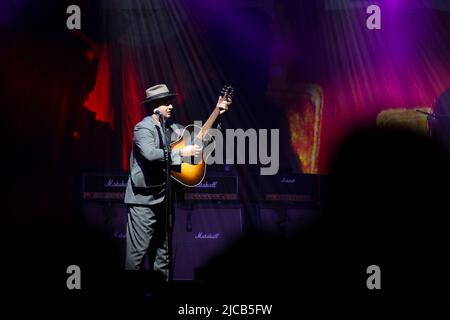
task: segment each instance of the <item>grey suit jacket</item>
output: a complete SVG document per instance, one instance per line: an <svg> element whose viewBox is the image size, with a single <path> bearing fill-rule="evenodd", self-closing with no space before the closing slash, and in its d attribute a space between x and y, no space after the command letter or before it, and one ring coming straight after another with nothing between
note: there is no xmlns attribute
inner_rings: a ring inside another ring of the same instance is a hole
<svg viewBox="0 0 450 320"><path fill-rule="evenodd" d="M147 116L135 126L133 137L133 148L130 158L130 174L127 185L124 202L128 204L149 205L160 203L164 200L166 182L164 152L160 147L160 138L156 126L160 126L151 116ZM176 141L181 135L183 127L174 124L170 126L171 133L171 142ZM181 164L181 158L178 150L171 152L172 165L177 165Z"/></svg>

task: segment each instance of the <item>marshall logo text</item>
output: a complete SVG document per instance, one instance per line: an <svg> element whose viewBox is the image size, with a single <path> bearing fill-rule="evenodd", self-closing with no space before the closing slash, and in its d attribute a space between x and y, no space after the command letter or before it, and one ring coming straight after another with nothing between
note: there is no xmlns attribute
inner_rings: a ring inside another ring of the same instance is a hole
<svg viewBox="0 0 450 320"><path fill-rule="evenodd" d="M208 233L198 232L196 236L195 235L195 239L206 239L215 240L219 238L220 237L220 233Z"/></svg>

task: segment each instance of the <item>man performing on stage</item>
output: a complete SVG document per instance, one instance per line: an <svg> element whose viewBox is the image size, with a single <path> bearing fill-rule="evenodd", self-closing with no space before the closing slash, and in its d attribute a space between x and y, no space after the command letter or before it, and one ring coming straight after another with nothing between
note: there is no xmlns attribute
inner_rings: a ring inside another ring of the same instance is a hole
<svg viewBox="0 0 450 320"><path fill-rule="evenodd" d="M170 254L168 246L168 236L166 228L165 204L166 192L166 174L164 170L166 165L164 147L164 142L159 113L166 120L171 117L172 107L171 101L176 94L169 91L165 83L148 88L146 92L146 98L142 103L146 108L148 115L134 127L133 148L130 159L130 174L125 195L125 202L127 206L128 215L126 241L126 253L125 270L141 270L143 265L144 257L148 254L154 270L163 274L165 280L169 281L169 262ZM189 145L180 149L171 151L169 157L173 165L180 165L183 157L199 156L201 149L196 145ZM166 135L168 141L170 136L172 142L181 136L182 131L178 125L172 124ZM217 104L221 114L228 109L229 102L222 101Z"/></svg>

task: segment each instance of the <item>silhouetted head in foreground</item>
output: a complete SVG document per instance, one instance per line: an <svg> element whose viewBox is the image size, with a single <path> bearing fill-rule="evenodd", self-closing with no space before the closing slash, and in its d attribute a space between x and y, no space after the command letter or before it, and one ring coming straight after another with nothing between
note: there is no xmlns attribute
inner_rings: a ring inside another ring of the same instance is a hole
<svg viewBox="0 0 450 320"><path fill-rule="evenodd" d="M203 284L199 292L200 296L217 297L261 297L266 298L329 297L333 298L350 297L358 298L383 297L420 297L443 296L446 281L445 271L448 266L445 257L448 242L446 216L450 210L446 196L449 182L449 162L443 147L424 136L407 131L370 128L356 131L345 140L335 153L332 165L329 198L322 208L319 221L295 236L285 239L277 239L262 235L243 240L215 260L198 274ZM381 290L368 290L366 283L369 276L366 269L371 265L378 265L381 271Z"/></svg>

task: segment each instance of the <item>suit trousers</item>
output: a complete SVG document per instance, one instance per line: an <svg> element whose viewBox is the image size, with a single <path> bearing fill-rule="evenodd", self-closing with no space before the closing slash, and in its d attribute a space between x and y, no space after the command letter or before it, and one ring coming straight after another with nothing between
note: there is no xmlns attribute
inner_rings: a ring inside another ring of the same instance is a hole
<svg viewBox="0 0 450 320"><path fill-rule="evenodd" d="M168 282L169 270L169 261L168 236L166 228L165 205L165 201L154 205L127 205L128 216L126 238L126 253L125 270L142 270L144 259L147 253L150 261L153 266L153 270L161 273Z"/></svg>

